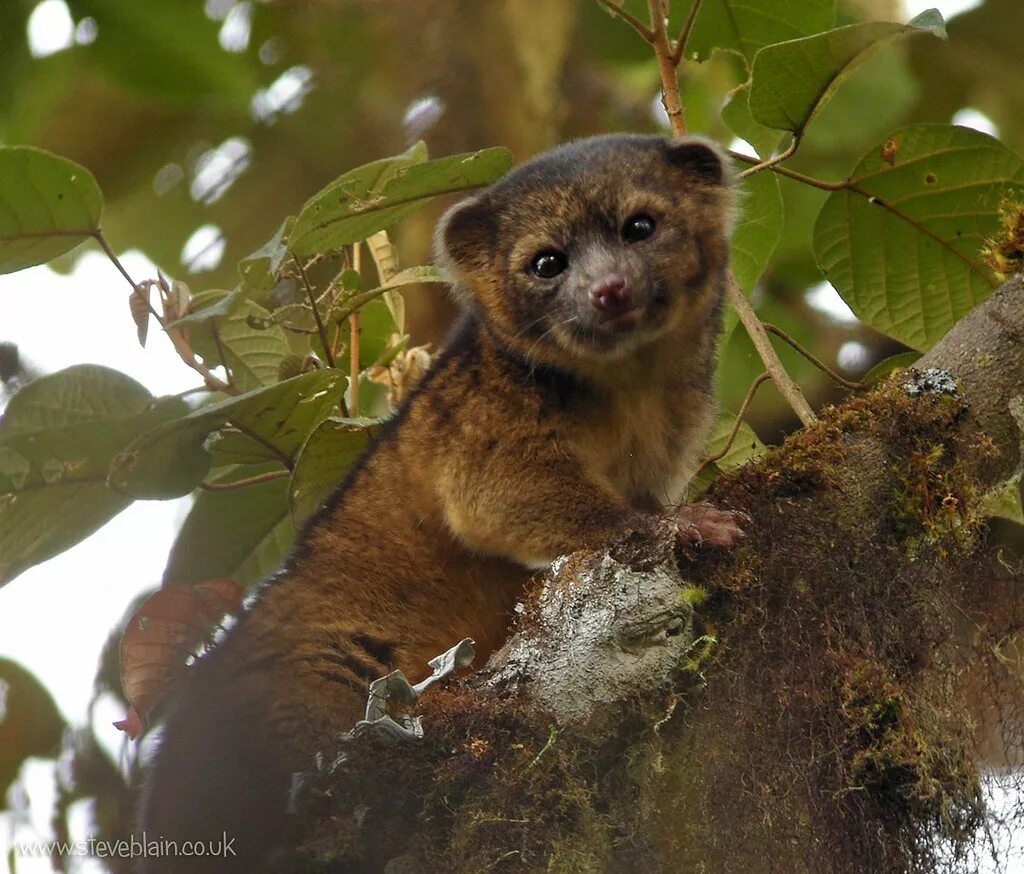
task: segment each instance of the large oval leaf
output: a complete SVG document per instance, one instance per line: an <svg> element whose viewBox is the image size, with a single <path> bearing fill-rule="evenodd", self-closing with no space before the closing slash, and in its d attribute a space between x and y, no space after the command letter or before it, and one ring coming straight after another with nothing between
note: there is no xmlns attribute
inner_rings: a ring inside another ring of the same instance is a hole
<svg viewBox="0 0 1024 874"><path fill-rule="evenodd" d="M100 189L90 172L74 162L40 149L24 146L0 147L0 275L49 261L72 248L98 229L103 203Z"/></svg>
<svg viewBox="0 0 1024 874"><path fill-rule="evenodd" d="M325 421L310 435L299 456L292 475L289 495L292 517L297 527L301 526L323 503L366 450L379 432L381 424L378 420L360 419L330 419Z"/></svg>
<svg viewBox="0 0 1024 874"><path fill-rule="evenodd" d="M264 446L282 462L290 463L309 434L338 405L344 386L344 376L340 371L328 370L309 373L204 407L179 420L146 434L126 448L111 464L109 482L114 489L133 497L156 498L177 497L188 493L199 483L211 466L211 457L204 447L204 440L209 433L229 423ZM218 572L207 576L224 576Z"/></svg>
<svg viewBox="0 0 1024 874"><path fill-rule="evenodd" d="M228 577L244 587L257 583L278 567L290 549L295 535L288 504L289 479L281 478L254 484L227 491L203 491L198 494L173 544L164 576L165 583L196 583L213 576ZM271 466L259 467L246 466L222 472L213 480L221 484L275 469Z"/></svg>
<svg viewBox="0 0 1024 874"><path fill-rule="evenodd" d="M309 255L332 250L357 242L409 215L434 197L490 184L511 168L512 156L507 149L499 147L422 162L405 162L396 166L386 162L376 162L345 174L306 203L289 235L289 248L298 255Z"/></svg>
<svg viewBox="0 0 1024 874"><path fill-rule="evenodd" d="M694 29L687 44L687 57L705 61L716 48L730 50L740 54L750 63L757 51L764 46L798 38L831 28L835 20L835 0L705 0L697 17ZM678 6L685 8L685 3Z"/></svg>
<svg viewBox="0 0 1024 874"><path fill-rule="evenodd" d="M986 240L999 229L998 207L1004 197L1024 198L1024 160L992 137L974 130L947 125L918 125L898 131L859 162L845 188L830 195L816 221L813 246L819 266L860 320L916 349L925 350L935 343L953 324L993 291L997 281L978 259Z"/></svg>
<svg viewBox="0 0 1024 874"><path fill-rule="evenodd" d="M930 33L945 40L946 34L942 16L932 8L905 25L883 22L857 24L774 45L769 45L759 51L754 59L749 104L753 118L764 126L801 133L838 87L861 65L891 43L904 36L916 33Z"/></svg>
<svg viewBox="0 0 1024 874"><path fill-rule="evenodd" d="M106 477L112 459L138 437L187 412L187 406L179 399L154 400L150 393L129 377L104 367L83 364L34 381L13 397L0 423L0 585L8 581L23 570L66 549L86 537L127 506L132 500L107 488Z"/></svg>

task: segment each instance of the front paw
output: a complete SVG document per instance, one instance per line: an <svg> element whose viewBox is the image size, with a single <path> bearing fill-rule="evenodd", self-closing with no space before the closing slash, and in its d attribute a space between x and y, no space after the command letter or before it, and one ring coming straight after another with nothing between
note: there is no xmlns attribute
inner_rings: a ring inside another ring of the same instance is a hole
<svg viewBox="0 0 1024 874"><path fill-rule="evenodd" d="M681 545L708 545L730 550L746 536L741 524L753 522L748 515L739 511L721 510L706 502L682 506L678 512L678 540Z"/></svg>

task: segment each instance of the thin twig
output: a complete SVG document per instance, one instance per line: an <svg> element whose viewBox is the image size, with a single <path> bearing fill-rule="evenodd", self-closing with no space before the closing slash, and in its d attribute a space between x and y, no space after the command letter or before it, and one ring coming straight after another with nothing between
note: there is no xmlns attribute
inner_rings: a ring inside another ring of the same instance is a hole
<svg viewBox="0 0 1024 874"><path fill-rule="evenodd" d="M764 170L773 168L793 155L796 151L799 145L801 137L800 133L794 133L789 147L781 153L754 165L743 171L738 174L738 178L742 179L755 174Z"/></svg>
<svg viewBox="0 0 1024 874"><path fill-rule="evenodd" d="M305 289L314 317L322 347L329 366L333 368L335 363L330 343L317 304L315 295L309 281L305 270L300 260L294 253L290 253L293 260L298 270L301 281Z"/></svg>
<svg viewBox="0 0 1024 874"><path fill-rule="evenodd" d="M692 4L685 22L672 54L672 61L677 68L684 56L686 46L693 31L697 16L702 4L702 0L692 0Z"/></svg>
<svg viewBox="0 0 1024 874"><path fill-rule="evenodd" d="M291 458L280 449L267 439L247 426L234 419L228 418L228 423L244 434L248 436L275 455L289 471L293 468L293 462Z"/></svg>
<svg viewBox="0 0 1024 874"><path fill-rule="evenodd" d="M350 336L350 383L348 407L353 414L358 416L360 407L359 401L360 345L360 318L358 309L349 316ZM353 245L352 252L352 259L353 269L361 275L361 244L358 242Z"/></svg>
<svg viewBox="0 0 1024 874"><path fill-rule="evenodd" d="M852 187L852 183L849 179L836 182L829 182L811 177L785 167L769 164L768 169L775 173L821 190L830 191L844 190ZM762 163L759 158L734 151L729 151L730 156L734 159L744 163L758 165Z"/></svg>
<svg viewBox="0 0 1024 874"><path fill-rule="evenodd" d="M868 387L865 383L846 379L830 368L784 331L771 323L762 322L766 331L775 335L783 340L815 366L840 385L853 390L862 390Z"/></svg>
<svg viewBox="0 0 1024 874"><path fill-rule="evenodd" d="M759 355L776 386L804 425L814 424L817 418L799 387L786 370L768 338L763 324L754 312L749 302L731 273L727 278L726 292Z"/></svg>
<svg viewBox="0 0 1024 874"><path fill-rule="evenodd" d="M707 465L721 460L731 449L747 411L758 389L763 383L772 377L765 371L757 377L751 385L737 414L735 422L727 440L721 451L703 459L692 477L695 481Z"/></svg>
<svg viewBox="0 0 1024 874"><path fill-rule="evenodd" d="M674 134L678 136L686 135L685 114L679 91L677 75L677 66L667 32L667 18L664 0L647 0L653 37L652 42L659 65L662 82L662 102Z"/></svg>
<svg viewBox="0 0 1024 874"><path fill-rule="evenodd" d="M266 482L288 477L292 473L288 470L280 470L278 471L271 471L245 478L228 482L219 482L203 481L199 483L199 488L205 491L216 492L228 491Z"/></svg>
<svg viewBox="0 0 1024 874"><path fill-rule="evenodd" d="M614 17L617 17L629 24L643 39L649 43L653 42L653 34L644 23L630 13L625 9L610 0L596 0L599 3L611 12Z"/></svg>
<svg viewBox="0 0 1024 874"><path fill-rule="evenodd" d="M731 272L727 275L726 292L751 340L778 389L804 424L808 425L816 421L816 416L798 386L785 369L767 336L760 320L754 312ZM676 69L671 60L671 52L665 32L665 18L662 12L661 0L648 0L651 22L656 38L652 44L659 61L662 81L663 100L675 135L683 135L686 131ZM674 115L669 106L678 106L679 110Z"/></svg>
<svg viewBox="0 0 1024 874"><path fill-rule="evenodd" d="M92 234L93 237L102 248L107 256L122 275L128 282L132 286L133 290L137 288L137 284L132 279L118 258L101 228L97 228Z"/></svg>

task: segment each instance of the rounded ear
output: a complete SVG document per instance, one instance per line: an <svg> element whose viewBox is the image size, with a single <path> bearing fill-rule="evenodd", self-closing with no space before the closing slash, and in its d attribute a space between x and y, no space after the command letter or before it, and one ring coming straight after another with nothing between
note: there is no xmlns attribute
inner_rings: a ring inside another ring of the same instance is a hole
<svg viewBox="0 0 1024 874"><path fill-rule="evenodd" d="M486 268L492 258L496 240L497 224L494 208L486 199L484 194L459 201L443 215L436 226L434 246L436 262L455 271Z"/></svg>
<svg viewBox="0 0 1024 874"><path fill-rule="evenodd" d="M666 158L668 162L696 180L715 186L731 184L733 179L732 163L726 152L715 142L701 137L688 136L666 142Z"/></svg>

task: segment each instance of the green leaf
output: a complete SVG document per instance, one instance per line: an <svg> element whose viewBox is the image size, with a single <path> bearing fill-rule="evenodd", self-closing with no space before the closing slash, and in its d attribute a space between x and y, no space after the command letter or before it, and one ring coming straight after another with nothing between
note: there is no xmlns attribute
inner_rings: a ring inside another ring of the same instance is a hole
<svg viewBox="0 0 1024 874"><path fill-rule="evenodd" d="M156 400L141 385L117 371L93 365L80 365L33 381L12 398L0 423L0 585L27 568L55 555L83 539L131 503L130 497L114 493L106 485L107 472L113 458L136 438L187 412L187 405L176 397Z"/></svg>
<svg viewBox="0 0 1024 874"><path fill-rule="evenodd" d="M242 301L228 317L219 322L217 329L223 361L231 376L232 384L245 391L277 383L281 360L290 353L283 329L270 319L270 312L252 301Z"/></svg>
<svg viewBox="0 0 1024 874"><path fill-rule="evenodd" d="M721 474L738 467L766 452L766 448L751 427L741 422L738 427L735 438L728 450L720 459L707 463L687 488L687 499L692 501L705 491ZM713 458L725 449L737 420L735 415L727 411L721 413L704 451L705 458Z"/></svg>
<svg viewBox="0 0 1024 874"><path fill-rule="evenodd" d="M697 60L707 60L716 48L738 52L750 63L759 49L767 45L795 39L828 29L835 22L835 0L705 0L696 20L694 29L687 44L687 57Z"/></svg>
<svg viewBox="0 0 1024 874"><path fill-rule="evenodd" d="M283 222L271 240L259 249L240 261L238 265L239 274L248 287L260 290L266 290L274 287L277 282L277 273L284 261L288 256L287 240L295 221L295 217L288 217Z"/></svg>
<svg viewBox="0 0 1024 874"><path fill-rule="evenodd" d="M269 462L277 462L278 458L271 448L241 432L226 428L210 434L204 443L204 447L211 457L211 467L216 468L239 465L267 464ZM245 476L252 475L250 470Z"/></svg>
<svg viewBox="0 0 1024 874"><path fill-rule="evenodd" d="M307 202L297 219L289 240L290 249L298 255L310 255L333 250L359 241L409 215L436 196L488 185L507 171L512 163L511 153L505 148L492 148L428 161L415 161L405 156L379 161L346 173Z"/></svg>
<svg viewBox="0 0 1024 874"><path fill-rule="evenodd" d="M297 527L302 525L322 504L335 489L377 436L382 426L381 420L332 418L321 423L312 433L300 453L292 475L289 496L292 518Z"/></svg>
<svg viewBox="0 0 1024 874"><path fill-rule="evenodd" d="M290 463L309 434L337 405L344 387L343 375L337 370L313 372L212 404L142 436L116 457L110 468L109 483L115 490L139 498L168 498L187 494L200 482L210 468L211 457L204 447L205 436L229 423L265 446L280 460Z"/></svg>
<svg viewBox="0 0 1024 874"><path fill-rule="evenodd" d="M768 172L760 172L742 180L739 193L740 215L731 242L731 265L735 276L742 289L749 296L768 263L782 234L784 221L782 197L777 176Z"/></svg>
<svg viewBox="0 0 1024 874"><path fill-rule="evenodd" d="M761 172L745 178L741 183L739 197L740 217L731 241L731 269L745 295L750 296L764 271L782 235L784 220L784 209L778 178L773 173ZM724 318L723 336L728 336L739 322L734 307L727 305Z"/></svg>
<svg viewBox="0 0 1024 874"><path fill-rule="evenodd" d="M777 130L765 126L754 120L749 105L750 83L748 82L728 93L728 101L723 107L721 113L722 120L734 134L751 144L762 159L769 157L776 151L784 135Z"/></svg>
<svg viewBox="0 0 1024 874"><path fill-rule="evenodd" d="M978 258L987 238L994 236L1000 226L998 207L1003 198L1024 199L1024 160L992 137L974 130L946 125L917 125L898 131L859 162L850 178L850 187L832 193L819 214L814 233L813 246L818 265L861 321L918 350L927 350L960 318L991 293L997 282Z"/></svg>
<svg viewBox="0 0 1024 874"><path fill-rule="evenodd" d="M437 267L428 265L408 268L397 273L380 286L339 299L326 315L326 321L337 323L348 317L356 308L363 307L371 301L382 296L392 313L395 326L401 333L404 329L393 302L388 300L390 291L407 285L426 283L435 283L446 284L452 281L450 276L443 270ZM404 309L399 313L404 316Z"/></svg>
<svg viewBox="0 0 1024 874"><path fill-rule="evenodd" d="M203 491L198 494L172 546L164 575L164 584L192 583L214 578L229 578L243 586L254 585L278 568L290 550L295 537L295 529L288 511L288 479L283 477L226 491ZM245 467L223 472L214 478L214 482L223 483L282 468L278 465L268 465L258 468Z"/></svg>
<svg viewBox="0 0 1024 874"><path fill-rule="evenodd" d="M750 109L755 120L763 125L800 134L843 82L851 76L859 66L890 44L905 36L917 33L929 33L942 39L946 36L942 16L932 8L905 25L883 22L873 22L842 27L812 36L765 47L755 56L751 76Z"/></svg>
<svg viewBox="0 0 1024 874"><path fill-rule="evenodd" d="M904 352L889 357L879 362L869 369L862 378L862 382L871 385L875 385L883 381L897 370L909 367L915 363L921 356L919 352Z"/></svg>
<svg viewBox="0 0 1024 874"><path fill-rule="evenodd" d="M725 455L714 463L724 472L731 470L742 465L763 453L766 448L751 427L741 421L734 440ZM732 430L736 425L736 415L724 411L719 417L705 450L708 457L716 455L725 449Z"/></svg>
<svg viewBox="0 0 1024 874"><path fill-rule="evenodd" d="M46 262L71 249L98 229L103 205L102 195L94 178L86 169L71 161L40 149L24 146L0 147L0 274L12 272Z"/></svg>

